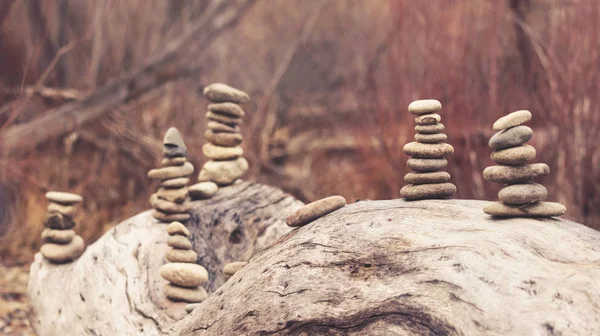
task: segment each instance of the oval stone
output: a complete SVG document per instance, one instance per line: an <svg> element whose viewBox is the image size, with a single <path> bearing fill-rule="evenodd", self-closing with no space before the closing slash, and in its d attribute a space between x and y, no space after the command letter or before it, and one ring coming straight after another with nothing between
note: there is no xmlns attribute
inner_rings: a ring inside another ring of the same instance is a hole
<svg viewBox="0 0 600 336"><path fill-rule="evenodd" d="M209 104L207 109L216 113L223 114L235 117L243 117L245 114L244 110L238 105L234 103L229 102L225 102L223 103L219 103Z"/></svg>
<svg viewBox="0 0 600 336"><path fill-rule="evenodd" d="M206 98L212 102L232 102L238 104L242 104L247 103L250 99L249 95L242 91L225 84L221 83L216 83L206 86L203 90L203 94Z"/></svg>
<svg viewBox="0 0 600 336"><path fill-rule="evenodd" d="M200 286L206 283L208 279L208 274L205 268L195 263L167 263L160 267L159 272L163 278L172 283L179 286L191 288Z"/></svg>
<svg viewBox="0 0 600 336"><path fill-rule="evenodd" d="M516 126L497 133L491 137L488 144L490 148L497 150L519 146L523 144L531 139L533 135L532 129L526 126Z"/></svg>
<svg viewBox="0 0 600 336"><path fill-rule="evenodd" d="M190 250L192 247L192 245L190 241L187 237L180 235L174 235L168 237L167 244L169 246L176 249L186 250Z"/></svg>
<svg viewBox="0 0 600 336"><path fill-rule="evenodd" d="M436 123L438 124L430 125L419 125L415 126L415 131L422 134L433 134L438 133L444 130L445 126L441 123Z"/></svg>
<svg viewBox="0 0 600 336"><path fill-rule="evenodd" d="M554 217L563 215L566 211L566 207L560 203L550 202L537 202L530 205L510 205L499 202L490 202L484 205L483 210L488 215L500 217Z"/></svg>
<svg viewBox="0 0 600 336"><path fill-rule="evenodd" d="M198 200L207 199L213 197L217 193L219 188L217 184L211 181L201 182L191 186L188 189L190 196L193 200Z"/></svg>
<svg viewBox="0 0 600 336"><path fill-rule="evenodd" d="M548 194L547 189L543 185L533 182L529 182L529 183L509 185L503 188L499 191L498 196L500 200L507 204L521 205L528 204L540 201L545 200Z"/></svg>
<svg viewBox="0 0 600 336"><path fill-rule="evenodd" d="M187 200L188 196L188 189L183 187L181 188L159 188L156 194L158 199L179 204L183 203Z"/></svg>
<svg viewBox="0 0 600 336"><path fill-rule="evenodd" d="M511 113L505 116L498 119L493 125L493 130L499 131L520 125L531 120L532 116L531 112L526 110L520 110Z"/></svg>
<svg viewBox="0 0 600 336"><path fill-rule="evenodd" d="M239 133L241 129L237 126L232 126L228 125L215 121L209 121L207 124L207 128L211 130L216 133L222 132L231 133Z"/></svg>
<svg viewBox="0 0 600 336"><path fill-rule="evenodd" d="M66 192L50 191L44 194L48 201L64 205L69 205L81 203L84 199L79 195L75 194Z"/></svg>
<svg viewBox="0 0 600 336"><path fill-rule="evenodd" d="M158 198L157 194L153 194L150 198L150 204L157 210L167 213L188 213L192 206L191 203L187 203L179 204L172 202L164 200Z"/></svg>
<svg viewBox="0 0 600 336"><path fill-rule="evenodd" d="M197 253L192 250L173 249L169 250L166 256L166 259L170 262L192 263L196 263L197 259Z"/></svg>
<svg viewBox="0 0 600 336"><path fill-rule="evenodd" d="M193 288L185 288L168 284L163 288L163 292L166 297L173 301L194 303L198 303L204 301L207 297L207 293L205 289L201 287Z"/></svg>
<svg viewBox="0 0 600 336"><path fill-rule="evenodd" d="M65 216L72 218L76 215L77 211L77 207L73 205L63 205L56 203L50 202L46 210L50 213L60 213L64 215Z"/></svg>
<svg viewBox="0 0 600 336"><path fill-rule="evenodd" d="M245 158L240 157L235 160L229 161L216 161L212 160L205 163L198 177L198 181L203 182L212 181L221 186L233 184L236 180L244 175L248 169L248 163Z"/></svg>
<svg viewBox="0 0 600 336"><path fill-rule="evenodd" d="M232 276L233 275L240 270L249 263L247 262L234 262L225 265L223 271L224 274L228 276Z"/></svg>
<svg viewBox="0 0 600 336"><path fill-rule="evenodd" d="M43 244L40 250L41 254L48 260L53 263L65 263L73 261L77 259L82 254L85 249L85 245L83 239L77 235L73 237L71 242L67 244L59 244L49 243Z"/></svg>
<svg viewBox="0 0 600 336"><path fill-rule="evenodd" d="M417 142L410 142L403 147L403 150L406 155L417 158L442 158L454 152L454 150L452 146L446 143L434 144L425 144Z"/></svg>
<svg viewBox="0 0 600 336"><path fill-rule="evenodd" d="M425 100L419 100L411 102L408 107L409 112L415 115L419 115L424 114L433 113L441 110L442 105L439 101L432 99L427 99Z"/></svg>
<svg viewBox="0 0 600 336"><path fill-rule="evenodd" d="M181 223L177 221L174 221L168 225L167 228L167 233L172 236L177 235L188 237L190 236L190 232L188 228L186 227Z"/></svg>
<svg viewBox="0 0 600 336"><path fill-rule="evenodd" d="M405 175L404 179L405 183L418 185L419 184L434 183L438 183L449 182L451 178L450 174L446 172L430 172L428 173L409 173Z"/></svg>
<svg viewBox="0 0 600 336"><path fill-rule="evenodd" d="M156 169L153 169L148 172L148 178L156 180L163 180L172 179L190 176L194 171L194 166L190 162L186 162L186 163L180 166L174 166L164 167Z"/></svg>
<svg viewBox="0 0 600 336"><path fill-rule="evenodd" d="M496 151L491 153L491 159L495 161L496 163L504 165L522 165L528 162L533 159L536 155L536 151L534 147L530 145L523 145L515 147Z"/></svg>
<svg viewBox="0 0 600 336"><path fill-rule="evenodd" d="M207 130L204 134L206 140L215 145L227 147L231 147L238 146L242 142L243 138L240 133L216 133L211 130Z"/></svg>
<svg viewBox="0 0 600 336"><path fill-rule="evenodd" d="M243 155L243 149L239 146L231 147L227 147L217 146L210 143L206 143L202 148L204 155L210 159L215 160L229 160L234 159Z"/></svg>
<svg viewBox="0 0 600 336"><path fill-rule="evenodd" d="M152 214L153 217L163 222L182 221L188 220L190 218L190 214L188 213L166 213L159 211L153 211Z"/></svg>
<svg viewBox="0 0 600 336"><path fill-rule="evenodd" d="M240 118L234 117L227 115L220 114L210 111L206 112L206 117L207 121L214 121L222 123L234 127L242 123L242 119Z"/></svg>
<svg viewBox="0 0 600 336"><path fill-rule="evenodd" d="M286 222L288 226L295 227L302 226L345 206L346 205L346 201L344 197L337 195L315 201L304 206L295 212L286 217Z"/></svg>
<svg viewBox="0 0 600 336"><path fill-rule="evenodd" d="M161 160L161 166L165 167L166 166L180 166L186 163L187 162L187 158L185 157L166 157Z"/></svg>
<svg viewBox="0 0 600 336"><path fill-rule="evenodd" d="M431 184L427 184L415 185L410 184L403 187L400 191L400 196L405 199L408 200L435 199L446 198L451 196L455 194L457 189L455 185L451 183L435 183Z"/></svg>
<svg viewBox="0 0 600 336"><path fill-rule="evenodd" d="M442 120L440 115L436 113L431 113L433 114L427 114L421 115L415 118L415 123L418 125L433 125L438 123Z"/></svg>
<svg viewBox="0 0 600 336"><path fill-rule="evenodd" d="M410 158L407 162L407 166L414 171L421 172L434 172L446 167L448 163L446 159L430 159Z"/></svg>
<svg viewBox="0 0 600 336"><path fill-rule="evenodd" d="M190 303L185 306L185 311L188 313L190 313L195 309L200 306L200 303Z"/></svg>
<svg viewBox="0 0 600 336"><path fill-rule="evenodd" d="M46 228L58 230L66 230L71 229L75 226L75 222L71 218L60 213L48 213L45 220L44 224Z"/></svg>
<svg viewBox="0 0 600 336"><path fill-rule="evenodd" d="M447 135L443 133L429 134L424 134L417 133L414 137L415 140L422 143L438 143L443 142L447 140Z"/></svg>
<svg viewBox="0 0 600 336"><path fill-rule="evenodd" d="M543 163L537 163L524 166L491 166L484 169L483 175L486 180L497 183L512 183L527 182L542 176L547 175L550 171L549 167Z"/></svg>
<svg viewBox="0 0 600 336"><path fill-rule="evenodd" d="M183 178L179 178L164 180L160 182L160 186L166 188L172 189L173 188L181 188L185 186L189 183L189 178L185 177L181 177Z"/></svg>
<svg viewBox="0 0 600 336"><path fill-rule="evenodd" d="M63 230L45 229L42 233L41 238L46 242L58 244L67 244L71 242L75 236L75 230Z"/></svg>

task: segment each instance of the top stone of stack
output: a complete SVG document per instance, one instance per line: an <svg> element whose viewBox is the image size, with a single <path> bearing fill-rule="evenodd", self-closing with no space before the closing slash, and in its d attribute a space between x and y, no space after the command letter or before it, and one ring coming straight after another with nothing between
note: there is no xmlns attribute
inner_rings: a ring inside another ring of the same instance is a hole
<svg viewBox="0 0 600 336"><path fill-rule="evenodd" d="M183 140L179 131L176 128L172 127L166 131L163 141L163 155L168 158L183 157L187 157L187 148Z"/></svg>
<svg viewBox="0 0 600 336"><path fill-rule="evenodd" d="M83 199L80 195L64 192L52 191L48 191L45 196L48 201L59 204L64 205L70 205L82 203Z"/></svg>
<svg viewBox="0 0 600 336"><path fill-rule="evenodd" d="M520 110L511 113L505 116L498 119L493 125L493 131L500 131L514 127L518 126L531 120L532 116L531 112L526 110Z"/></svg>
<svg viewBox="0 0 600 336"><path fill-rule="evenodd" d="M418 100L411 103L408 108L410 113L414 115L418 115L429 114L437 112L441 110L442 106L440 102L436 100L432 99L428 99L424 100Z"/></svg>
<svg viewBox="0 0 600 336"><path fill-rule="evenodd" d="M231 102L237 104L242 104L247 103L250 99L249 95L242 91L221 83L214 83L205 87L203 91L203 95L209 100L216 103L220 103Z"/></svg>

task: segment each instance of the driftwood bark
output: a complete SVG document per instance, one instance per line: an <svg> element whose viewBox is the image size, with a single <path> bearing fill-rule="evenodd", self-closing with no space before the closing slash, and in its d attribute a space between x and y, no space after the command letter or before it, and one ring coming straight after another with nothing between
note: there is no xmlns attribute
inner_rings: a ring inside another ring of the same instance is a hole
<svg viewBox="0 0 600 336"><path fill-rule="evenodd" d="M38 253L31 267L28 293L32 310L31 324L39 335L157 335L170 333L170 327L185 315L185 303L174 303L163 297L162 288L166 283L160 276L158 271L168 250L166 224L158 224L149 211L126 220L109 231L89 247L79 259L73 263L64 265L54 265L49 263ZM205 287L210 294L227 280L221 270L225 264L235 261L247 261L257 252L267 247L279 237L290 230L284 223L285 216L303 206L301 202L276 188L245 182L220 189L216 196L208 200L195 202L191 218L186 225L192 233L192 247L198 254L198 263L206 267L211 277Z"/></svg>
<svg viewBox="0 0 600 336"><path fill-rule="evenodd" d="M558 219L519 219L493 220L482 212L483 201L449 200L408 202L394 201L367 201L351 204L286 235L271 247L254 256L248 265L237 273L188 316L173 326L172 335L520 335L600 335L600 233L580 224Z"/></svg>

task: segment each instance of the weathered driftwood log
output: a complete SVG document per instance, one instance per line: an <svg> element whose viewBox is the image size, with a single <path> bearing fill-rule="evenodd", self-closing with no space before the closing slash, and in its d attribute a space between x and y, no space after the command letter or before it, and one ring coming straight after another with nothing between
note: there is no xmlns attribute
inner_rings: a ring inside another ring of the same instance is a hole
<svg viewBox="0 0 600 336"><path fill-rule="evenodd" d="M600 335L600 233L580 224L558 219L517 219L493 220L481 211L484 202L463 200L432 200L413 202L394 201L367 201L351 204L286 235L268 249L262 251L189 315L174 325L171 333L179 335L451 335Z"/></svg>
<svg viewBox="0 0 600 336"><path fill-rule="evenodd" d="M168 282L160 277L158 269L163 263L168 250L166 224L159 224L147 211L125 221L109 231L95 243L89 246L79 259L72 263L63 265L50 264L38 254L31 268L28 293L32 310L31 324L39 335L152 335L168 334L173 323L186 315L184 308L186 304L170 302L163 294L162 287ZM285 217L302 206L301 202L276 188L244 182L222 189L211 199L194 202L192 217L186 224L192 234L193 249L198 253L198 262L208 270L210 278L205 287L210 295L227 280L222 270L226 263L247 260L290 230L284 223Z"/></svg>

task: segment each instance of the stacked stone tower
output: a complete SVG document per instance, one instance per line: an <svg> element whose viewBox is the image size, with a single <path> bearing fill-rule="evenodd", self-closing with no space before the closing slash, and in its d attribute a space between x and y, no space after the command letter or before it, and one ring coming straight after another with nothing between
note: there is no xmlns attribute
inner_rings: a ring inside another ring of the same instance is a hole
<svg viewBox="0 0 600 336"><path fill-rule="evenodd" d="M76 194L61 192L51 191L46 194L46 197L49 202L45 224L46 229L42 233L43 244L40 251L43 256L52 263L66 263L77 259L83 253L85 246L83 239L78 235L76 235L73 229L76 225L73 219L77 211L76 205L83 201L82 197Z"/></svg>
<svg viewBox="0 0 600 336"><path fill-rule="evenodd" d="M232 184L246 173L248 169L248 162L242 156L244 151L240 146L243 139L240 133L240 125L245 112L239 105L246 103L250 100L249 95L241 91L221 83L215 83L204 88L203 94L210 102L206 116L207 126L205 137L208 143L203 146L203 154L211 160L205 163L198 177L198 182L213 182L220 186L226 186Z"/></svg>
<svg viewBox="0 0 600 336"><path fill-rule="evenodd" d="M163 222L168 223L174 221L184 221L188 220L190 216L189 212L191 205L187 202L188 196L188 190L186 186L189 181L189 176L193 173L194 169L193 165L187 161L187 149L178 130L172 127L166 133L163 142L163 153L164 157L161 162L162 168L153 169L148 172L148 178L160 181L160 186L157 192L150 197L150 202L154 209L153 217Z"/></svg>
<svg viewBox="0 0 600 336"><path fill-rule="evenodd" d="M407 200L434 199L450 197L456 193L456 186L449 182L451 178L450 174L440 170L447 166L446 156L454 152L453 147L445 142L447 138L446 134L442 133L444 126L441 122L441 117L438 113L442 107L441 103L436 100L419 100L411 103L408 108L410 113L416 116L415 138L416 142L406 144L403 149L405 154L411 157L408 161L408 167L416 172L406 174L404 179L408 184L401 189L400 196Z"/></svg>
<svg viewBox="0 0 600 336"><path fill-rule="evenodd" d="M547 217L560 216L566 212L566 207L560 203L548 202L543 202L548 195L547 189L542 185L532 181L537 178L548 174L550 170L546 164L542 163L528 164L536 155L535 148L525 143L533 137L533 130L523 124L531 120L532 114L524 109L509 114L497 120L493 126L493 130L498 131L489 141L489 146L494 150L491 157L498 165L485 168L483 173L485 179L491 182L505 184L498 195L501 202L490 202L484 206L484 212L492 216L507 217Z"/></svg>
<svg viewBox="0 0 600 336"><path fill-rule="evenodd" d="M191 303L198 303L203 301L208 296L205 290L202 286L208 281L208 272L203 266L196 264L197 254L192 249L192 245L189 239L190 231L181 223L175 221L168 225L167 230L169 237L167 243L171 248L166 257L169 262L162 266L159 271L161 276L169 282L164 288L164 292L167 297L174 301L181 301Z"/></svg>

